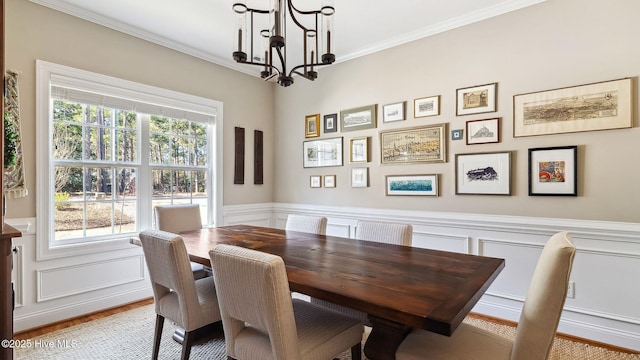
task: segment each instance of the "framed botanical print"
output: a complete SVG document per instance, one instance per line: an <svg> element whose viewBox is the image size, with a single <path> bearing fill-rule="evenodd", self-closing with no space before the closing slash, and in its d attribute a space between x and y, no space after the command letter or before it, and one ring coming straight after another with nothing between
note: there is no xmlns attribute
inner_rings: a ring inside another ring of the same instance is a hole
<svg viewBox="0 0 640 360"><path fill-rule="evenodd" d="M359 162L369 162L370 158L369 153L370 155L369 137L360 137L358 138L354 138L350 140L350 162L354 163Z"/></svg>
<svg viewBox="0 0 640 360"><path fill-rule="evenodd" d="M311 175L310 178L310 187L313 188L318 188L322 187L322 177L319 175Z"/></svg>
<svg viewBox="0 0 640 360"><path fill-rule="evenodd" d="M351 186L355 188L365 187L369 187L369 171L368 167L356 167L351 169Z"/></svg>
<svg viewBox="0 0 640 360"><path fill-rule="evenodd" d="M327 188L335 188L336 186L336 175L325 175L324 178L324 187Z"/></svg>

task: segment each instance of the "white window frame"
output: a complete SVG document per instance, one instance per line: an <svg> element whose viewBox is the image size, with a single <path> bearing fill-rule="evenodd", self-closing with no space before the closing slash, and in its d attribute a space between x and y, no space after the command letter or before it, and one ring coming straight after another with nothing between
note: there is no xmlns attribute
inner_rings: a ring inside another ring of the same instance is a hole
<svg viewBox="0 0 640 360"><path fill-rule="evenodd" d="M208 139L209 150L208 191L213 195L208 198L209 213L207 223L216 226L221 226L223 221L223 102L173 91L48 62L36 60L36 167L38 171L36 178L37 199L36 197L37 234L36 259L42 260L130 248L129 236L116 234L103 241L72 244L61 246L52 246L54 218L49 212L54 199L54 175L52 169L52 160L50 156L50 134L53 126L51 105L51 82L54 78L57 85L79 85L109 94L142 102L191 111L212 116L214 120L209 124ZM138 210L136 222L140 230L151 228L153 212L151 208L151 191L138 193L140 204L149 203L149 207L141 206ZM151 179L138 178L139 184L147 183ZM144 144L138 144L144 150Z"/></svg>

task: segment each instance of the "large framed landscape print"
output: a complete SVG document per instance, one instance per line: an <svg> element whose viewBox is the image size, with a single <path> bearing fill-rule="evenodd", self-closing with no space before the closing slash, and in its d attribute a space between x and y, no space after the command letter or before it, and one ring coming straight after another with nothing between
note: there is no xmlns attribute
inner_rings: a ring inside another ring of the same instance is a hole
<svg viewBox="0 0 640 360"><path fill-rule="evenodd" d="M433 125L416 127L385 131L380 133L381 163L387 164L423 163L434 162L446 162L447 157L446 148L447 124L437 124Z"/></svg>
<svg viewBox="0 0 640 360"><path fill-rule="evenodd" d="M514 137L555 134L609 129L628 128L632 127L632 86L630 78L616 80L518 95L513 97L514 107Z"/></svg>

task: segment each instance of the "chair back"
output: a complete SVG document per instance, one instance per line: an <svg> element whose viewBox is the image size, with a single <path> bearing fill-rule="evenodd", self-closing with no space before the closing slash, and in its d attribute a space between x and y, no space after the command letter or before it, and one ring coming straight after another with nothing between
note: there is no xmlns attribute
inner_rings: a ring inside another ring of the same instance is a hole
<svg viewBox="0 0 640 360"><path fill-rule="evenodd" d="M200 206L197 204L177 204L173 205L160 205L155 207L156 229L177 234L181 232L188 231L198 230L202 228L202 221L200 211Z"/></svg>
<svg viewBox="0 0 640 360"><path fill-rule="evenodd" d="M357 221L355 237L358 240L364 240L399 245L412 246L412 236L413 228L411 224L388 223L382 222Z"/></svg>
<svg viewBox="0 0 640 360"><path fill-rule="evenodd" d="M296 231L309 233L322 235L326 234L327 221L327 217L292 214L289 214L287 220L285 230L290 231Z"/></svg>
<svg viewBox="0 0 640 360"><path fill-rule="evenodd" d="M516 360L522 360L547 359L550 352L566 298L568 288L568 284L576 249L571 240L571 236L566 232L561 232L551 237L545 245L535 268L517 328L511 359Z"/></svg>
<svg viewBox="0 0 640 360"><path fill-rule="evenodd" d="M145 230L139 234L154 294L156 313L167 317L176 322L188 332L201 323L202 315L194 280L186 248L182 237L172 233L156 230ZM172 292L176 294L177 304L170 304L164 301L166 295ZM170 313L166 312L171 308Z"/></svg>
<svg viewBox="0 0 640 360"><path fill-rule="evenodd" d="M218 245L209 252L214 271L214 277L223 325L227 355L233 358L242 359L247 358L296 359L300 357L295 319L285 266L281 257L253 250L229 245ZM271 343L272 357L265 354L254 354L245 346L237 346L237 341L241 338L247 340L253 333L256 338L265 338L261 333L266 333Z"/></svg>

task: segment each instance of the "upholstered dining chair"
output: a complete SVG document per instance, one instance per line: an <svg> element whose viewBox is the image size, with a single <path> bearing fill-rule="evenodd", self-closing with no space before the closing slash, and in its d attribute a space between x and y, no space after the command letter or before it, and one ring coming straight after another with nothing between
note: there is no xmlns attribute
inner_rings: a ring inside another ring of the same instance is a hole
<svg viewBox="0 0 640 360"><path fill-rule="evenodd" d="M413 228L411 224L392 223L384 222L358 221L356 225L355 238L358 240L365 240L398 245L411 246L412 244L412 238Z"/></svg>
<svg viewBox="0 0 640 360"><path fill-rule="evenodd" d="M502 359L519 360L542 360L548 358L553 342L567 294L568 284L576 249L572 243L570 234L562 232L551 237L547 242L536 265L520 317L513 342L507 339L463 322L450 337L422 330L413 330L402 343L396 353L396 360L428 359L459 359L498 360Z"/></svg>
<svg viewBox="0 0 640 360"><path fill-rule="evenodd" d="M185 330L181 359L188 359L193 341L194 331L207 325L220 321L221 317L213 278L209 277L195 280L192 275L187 252L182 237L173 233L156 230L144 230L139 236L148 269L153 291L156 315L156 323L152 359L157 360L164 321L166 317Z"/></svg>
<svg viewBox="0 0 640 360"><path fill-rule="evenodd" d="M328 360L349 349L353 360L361 360L361 344L364 327L359 321L305 301L291 298L285 266L281 257L249 249L228 245L218 245L210 251L210 255L222 318L227 355L231 359L242 360L261 359L284 360L299 360L303 359Z"/></svg>
<svg viewBox="0 0 640 360"><path fill-rule="evenodd" d="M177 234L181 232L202 229L202 223L200 211L200 206L197 204L176 204L172 205L159 205L154 207L156 224L157 229ZM207 276L208 274L204 266L194 262L190 262L190 264L194 278L199 279Z"/></svg>
<svg viewBox="0 0 640 360"><path fill-rule="evenodd" d="M326 234L327 221L327 217L293 214L289 214L286 223L285 230L290 231L296 231L324 235Z"/></svg>
<svg viewBox="0 0 640 360"><path fill-rule="evenodd" d="M411 246L412 242L412 236L413 228L411 224L391 223L381 222L358 221L356 225L355 239L360 240L371 241L399 245ZM327 301L311 297L310 301L315 304L323 306L340 312L361 320L365 325L370 326L370 322L366 313Z"/></svg>

